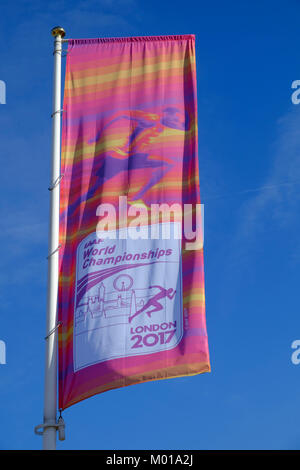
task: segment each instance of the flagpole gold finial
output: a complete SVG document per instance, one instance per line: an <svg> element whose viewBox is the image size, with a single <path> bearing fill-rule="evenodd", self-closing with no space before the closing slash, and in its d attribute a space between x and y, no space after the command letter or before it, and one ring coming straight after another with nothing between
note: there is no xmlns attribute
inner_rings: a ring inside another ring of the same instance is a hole
<svg viewBox="0 0 300 470"><path fill-rule="evenodd" d="M57 36L61 36L61 38L65 37L66 33L64 29L65 28L59 27L61 26L57 26L53 28L52 28L51 32L52 36L57 37Z"/></svg>

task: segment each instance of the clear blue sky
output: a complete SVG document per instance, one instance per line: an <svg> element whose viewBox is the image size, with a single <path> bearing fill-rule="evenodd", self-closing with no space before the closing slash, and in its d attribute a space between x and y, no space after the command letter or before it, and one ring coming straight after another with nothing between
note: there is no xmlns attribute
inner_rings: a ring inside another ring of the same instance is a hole
<svg viewBox="0 0 300 470"><path fill-rule="evenodd" d="M300 402L299 389L300 367L291 363L291 342L300 338L299 292L300 238L300 107L291 103L291 82L300 78L299 31L300 3L295 0L213 1L142 0L22 1L7 2L0 0L1 41L0 79L7 83L7 105L0 105L0 171L1 259L0 339L7 344L7 365L0 365L0 449L40 449L41 438L33 434L33 426L42 422L47 253L47 236L50 166L52 71L53 62L51 28L59 23L71 38L196 33L199 118L200 188L205 210L205 261L207 322L212 368L211 374L147 383L107 392L80 403L65 411L67 440L57 446L66 449L300 449Z"/></svg>

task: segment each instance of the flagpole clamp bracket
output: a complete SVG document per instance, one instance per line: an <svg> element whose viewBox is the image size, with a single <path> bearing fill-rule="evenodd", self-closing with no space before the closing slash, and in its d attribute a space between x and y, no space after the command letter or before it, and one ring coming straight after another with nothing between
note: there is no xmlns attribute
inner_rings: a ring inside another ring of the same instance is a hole
<svg viewBox="0 0 300 470"><path fill-rule="evenodd" d="M62 109L54 111L51 115L51 118L53 118L55 114L59 114L58 113L62 114L64 111L64 109Z"/></svg>
<svg viewBox="0 0 300 470"><path fill-rule="evenodd" d="M55 428L58 432L59 440L61 441L65 440L65 423L61 415L60 416L57 422L52 420L49 420L42 424L40 424L34 427L34 434L42 436L43 434L45 429L50 428Z"/></svg>
<svg viewBox="0 0 300 470"><path fill-rule="evenodd" d="M49 191L52 191L61 181L64 176L64 174L61 174L48 188Z"/></svg>
<svg viewBox="0 0 300 470"><path fill-rule="evenodd" d="M54 254L59 251L60 247L61 249L61 244L59 244L57 248L47 256L47 260L48 259Z"/></svg>
<svg viewBox="0 0 300 470"><path fill-rule="evenodd" d="M46 340L62 325L62 323L63 322L59 321L56 326L53 329L52 328L44 339Z"/></svg>

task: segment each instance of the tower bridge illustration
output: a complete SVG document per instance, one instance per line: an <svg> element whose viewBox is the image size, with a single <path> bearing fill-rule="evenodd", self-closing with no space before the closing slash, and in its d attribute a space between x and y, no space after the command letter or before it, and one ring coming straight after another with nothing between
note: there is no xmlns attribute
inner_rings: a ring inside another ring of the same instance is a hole
<svg viewBox="0 0 300 470"><path fill-rule="evenodd" d="M156 292L158 286L150 286L147 288L134 288L134 282L132 277L127 274L122 274L115 277L109 291L103 282L92 288L83 296L75 312L75 325L77 330L85 329L84 325L92 320L99 320L96 324L101 323L101 327L124 323L128 324L139 312L143 312L147 315L148 310L147 305ZM162 310L163 317L165 314L165 308L163 308L165 299L163 299L163 305L156 304L160 306L155 310ZM149 303L149 311L152 307Z"/></svg>

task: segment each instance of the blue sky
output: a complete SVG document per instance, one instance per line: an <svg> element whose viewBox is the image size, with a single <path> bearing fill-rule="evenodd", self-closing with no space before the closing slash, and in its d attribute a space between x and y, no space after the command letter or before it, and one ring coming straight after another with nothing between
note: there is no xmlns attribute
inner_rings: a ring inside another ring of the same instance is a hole
<svg viewBox="0 0 300 470"><path fill-rule="evenodd" d="M300 449L300 414L299 387L300 367L291 362L291 343L300 337L299 303L300 227L300 106L291 103L292 81L300 79L299 36L299 1L190 1L185 3L175 0L29 1L4 2L0 0L1 16L0 78L7 85L7 105L0 105L0 213L1 217L0 336L7 346L7 365L0 365L0 423L0 449L40 449L41 438L33 434L33 427L42 421L47 252L47 235L50 167L53 46L50 29L61 24L72 38L196 33L199 121L200 189L205 209L205 261L207 322L212 368L211 374L147 383L107 392L75 405L64 412L67 440L58 444L58 449Z"/></svg>

